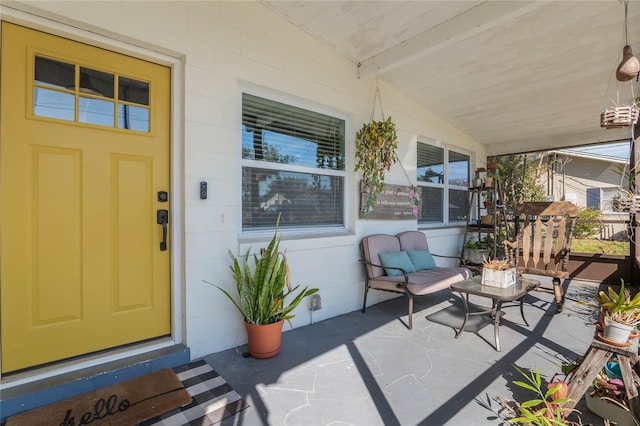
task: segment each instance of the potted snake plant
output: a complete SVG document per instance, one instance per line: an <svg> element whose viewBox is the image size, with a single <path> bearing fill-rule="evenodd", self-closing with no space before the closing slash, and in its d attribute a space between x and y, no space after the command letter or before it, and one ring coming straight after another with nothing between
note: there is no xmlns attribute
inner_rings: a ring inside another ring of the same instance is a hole
<svg viewBox="0 0 640 426"><path fill-rule="evenodd" d="M295 316L292 312L304 298L317 292L319 289L305 287L299 291L300 285L291 286L290 272L285 253L279 250L279 246L282 236L277 235L280 216L278 216L275 232L267 247L260 250L260 255L251 254L251 247L247 251L242 262L229 251L232 262L230 268L235 280L239 301L234 298L231 293L219 286L205 281L222 291L243 316L248 338L248 348L251 355L256 358L271 358L280 352L282 328L285 320L292 326L290 320Z"/></svg>

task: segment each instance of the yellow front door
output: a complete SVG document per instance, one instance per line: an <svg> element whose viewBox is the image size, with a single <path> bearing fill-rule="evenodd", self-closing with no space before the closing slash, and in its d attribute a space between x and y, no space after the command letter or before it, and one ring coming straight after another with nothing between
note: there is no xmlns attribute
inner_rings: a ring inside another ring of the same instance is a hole
<svg viewBox="0 0 640 426"><path fill-rule="evenodd" d="M168 225L160 224L168 214L170 117L170 68L4 22L2 26L0 108L0 241L1 365L4 373L170 334L170 244L161 247Z"/></svg>

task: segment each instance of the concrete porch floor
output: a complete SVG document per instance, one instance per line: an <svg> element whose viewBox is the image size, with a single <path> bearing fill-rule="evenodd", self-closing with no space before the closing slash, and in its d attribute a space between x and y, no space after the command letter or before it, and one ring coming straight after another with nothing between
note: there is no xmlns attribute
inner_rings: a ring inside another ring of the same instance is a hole
<svg viewBox="0 0 640 426"><path fill-rule="evenodd" d="M221 376L252 406L221 423L223 425L496 425L506 423L497 413L499 407L494 397L522 401L534 398L533 393L516 386L511 381L523 379L513 366L526 370L538 368L545 383L559 370L562 363L585 353L592 339L596 312L575 301L592 301L598 284L573 280L569 286L564 312L556 314L552 294L533 291L528 297L524 313L531 327L524 326L518 307L505 308L500 330L501 352L494 350L493 324L486 316L473 317L462 335L455 340L455 329L462 324L462 302L458 295L446 290L429 297L416 299L413 331L406 328L407 299L403 297L369 307L365 314L357 311L284 332L281 353L272 359L262 360L242 357L246 345L204 357ZM602 420L588 411L583 400L577 406L583 424L603 425ZM484 304L488 300L471 296L471 302ZM551 286L550 281L542 277L543 286Z"/></svg>

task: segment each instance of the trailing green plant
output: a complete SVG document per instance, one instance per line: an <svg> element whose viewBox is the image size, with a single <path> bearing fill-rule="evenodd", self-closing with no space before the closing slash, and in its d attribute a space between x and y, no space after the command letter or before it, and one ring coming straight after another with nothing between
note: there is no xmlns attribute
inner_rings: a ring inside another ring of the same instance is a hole
<svg viewBox="0 0 640 426"><path fill-rule="evenodd" d="M384 188L385 173L390 170L392 165L398 161L396 150L398 145L396 129L391 117L383 121L371 121L363 125L356 135L356 160L355 171L362 170L362 190L365 194L366 202L362 207L362 216L366 216L375 204L378 195Z"/></svg>
<svg viewBox="0 0 640 426"><path fill-rule="evenodd" d="M287 320L291 326L290 319L295 316L292 312L304 298L317 292L319 289L305 287L296 294L301 285L291 286L290 273L285 253L279 251L279 246L282 236L277 236L280 215L278 217L275 232L266 249L260 249L260 256L255 254L251 255L251 248L248 249L241 264L240 260L229 251L232 262L230 268L234 277L239 298L239 302L225 289L217 285L204 281L222 291L243 316L247 323L258 325L270 324L283 320ZM253 258L253 268L248 259ZM289 297L294 297L289 301L285 300Z"/></svg>

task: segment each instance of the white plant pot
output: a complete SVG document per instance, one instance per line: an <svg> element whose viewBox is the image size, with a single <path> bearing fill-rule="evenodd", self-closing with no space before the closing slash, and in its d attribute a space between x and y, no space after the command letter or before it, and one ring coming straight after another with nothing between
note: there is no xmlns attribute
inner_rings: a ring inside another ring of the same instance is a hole
<svg viewBox="0 0 640 426"><path fill-rule="evenodd" d="M483 268L482 273L481 284L484 285L499 287L504 288L511 286L517 282L517 268L513 268L506 270L496 270L487 268Z"/></svg>
<svg viewBox="0 0 640 426"><path fill-rule="evenodd" d="M470 262L476 264L482 264L484 260L489 257L489 249L470 249L466 248L464 257Z"/></svg>
<svg viewBox="0 0 640 426"><path fill-rule="evenodd" d="M630 334L634 327L630 325L619 323L611 320L605 316L604 321L605 322L603 336L604 338L617 343L626 343L629 338Z"/></svg>

